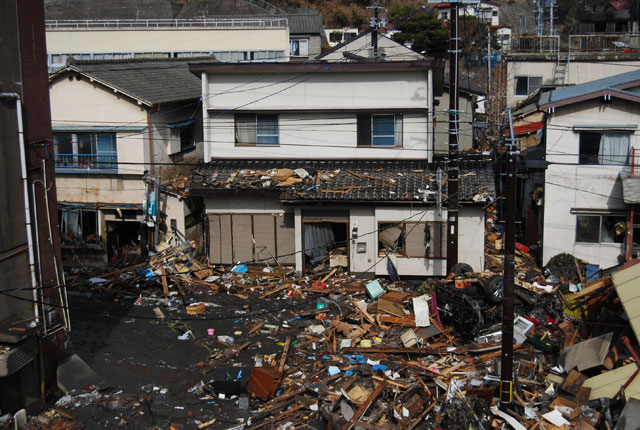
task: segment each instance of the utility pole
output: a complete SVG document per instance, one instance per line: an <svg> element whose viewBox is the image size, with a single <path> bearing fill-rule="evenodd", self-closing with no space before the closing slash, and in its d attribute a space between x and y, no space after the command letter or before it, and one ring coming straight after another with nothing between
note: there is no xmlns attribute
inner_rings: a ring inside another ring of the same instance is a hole
<svg viewBox="0 0 640 430"><path fill-rule="evenodd" d="M510 407L513 400L513 371L514 293L515 258L515 232L516 210L516 157L518 153L514 133L511 109L507 107L509 126L509 136L506 146L507 151L506 208L505 244L503 276L502 331L502 340L500 386L500 409L504 411Z"/></svg>
<svg viewBox="0 0 640 430"><path fill-rule="evenodd" d="M449 139L447 163L447 273L450 273L453 267L458 261L458 246L459 186L459 154L458 150L459 134L459 105L458 80L460 43L458 20L460 4L477 4L480 0L455 0L446 2L450 4L450 24L449 59L449 126L448 133ZM429 0L429 3L446 3L441 0Z"/></svg>
<svg viewBox="0 0 640 430"><path fill-rule="evenodd" d="M487 70L488 76L488 86L487 99L489 98L492 93L492 85L491 62L491 31L490 26L487 26L487 50L488 66Z"/></svg>
<svg viewBox="0 0 640 430"><path fill-rule="evenodd" d="M367 9L374 9L374 17L370 19L370 25L373 29L371 33L371 44L373 48L373 56L374 61L379 61L380 55L378 45L378 29L386 27L387 22L385 18L380 19L380 10L386 9L380 5L380 0L375 0L374 5L372 6L367 6Z"/></svg>

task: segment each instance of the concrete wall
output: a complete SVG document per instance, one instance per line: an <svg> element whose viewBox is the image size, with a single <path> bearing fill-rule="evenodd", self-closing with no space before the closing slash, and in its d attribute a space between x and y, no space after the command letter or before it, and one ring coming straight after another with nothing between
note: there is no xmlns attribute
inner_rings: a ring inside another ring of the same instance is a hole
<svg viewBox="0 0 640 430"><path fill-rule="evenodd" d="M587 244L575 242L576 226L576 215L569 213L573 208L587 208L614 211L626 211L622 198L620 173L628 171L629 167L606 165L577 165L579 158L579 132L574 132L571 128L575 125L621 125L638 124L640 120L640 107L636 104L615 99L609 104L603 104L596 100L556 108L555 113L549 116L547 130L547 160L551 163L546 172L545 180L543 250L543 263L547 263L550 258L559 253L564 252L572 253L577 257L602 267L609 267L617 264L617 256L623 252L623 244ZM631 133L631 147L640 148L639 131Z"/></svg>
<svg viewBox="0 0 640 430"><path fill-rule="evenodd" d="M507 59L507 101L508 105L513 106L527 97L523 96L515 96L516 82L516 77L525 76L530 76L532 77L541 76L543 85L553 85L554 72L557 64L557 58L548 59L540 58L533 59ZM635 70L640 66L640 60L634 61L617 61L611 60L599 62L597 58L592 61L570 61L568 64L564 85L575 85L603 78L610 76Z"/></svg>
<svg viewBox="0 0 640 430"><path fill-rule="evenodd" d="M432 126L428 118L431 96L428 71L419 72L339 73L294 76L281 74L267 75L252 74L232 75L212 74L204 77L205 96L208 115L205 119L205 161L214 157L263 158L376 158L431 159ZM362 112L379 113L394 112L403 114L403 148L357 148L357 114ZM231 109L238 111L279 113L280 145L271 147L235 146L233 115L223 113Z"/></svg>
<svg viewBox="0 0 640 430"><path fill-rule="evenodd" d="M288 55L289 47L289 28L239 29L226 28L214 29L175 28L169 29L150 29L140 28L136 29L116 28L109 29L69 29L65 30L47 29L46 37L48 54L99 53L140 53L145 52L238 51L279 50Z"/></svg>

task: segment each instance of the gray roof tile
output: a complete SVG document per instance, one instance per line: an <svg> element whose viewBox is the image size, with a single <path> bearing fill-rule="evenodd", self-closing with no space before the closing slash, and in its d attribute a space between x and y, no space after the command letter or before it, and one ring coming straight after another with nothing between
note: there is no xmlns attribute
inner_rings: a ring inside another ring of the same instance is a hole
<svg viewBox="0 0 640 430"><path fill-rule="evenodd" d="M201 80L195 75L189 71L188 62L198 60L193 58L185 58L183 59L161 60L125 60L103 61L82 61L74 62L51 76L52 80L69 72L74 72L84 75L121 92L148 105L154 105L201 98Z"/></svg>
<svg viewBox="0 0 640 430"><path fill-rule="evenodd" d="M292 201L397 202L422 201L426 196L428 203L435 203L436 199L434 191L437 190L437 165L419 161L377 160L276 160L224 159L209 162L195 168L191 177L191 192L195 194L222 193L245 193L249 192L274 193L282 200ZM482 202L482 197L478 202L474 201L474 196L479 195L486 199L495 199L494 177L491 164L481 161L470 161L460 163L459 202L468 204ZM282 186L270 176L278 169L294 169L304 168L310 175L299 184Z"/></svg>

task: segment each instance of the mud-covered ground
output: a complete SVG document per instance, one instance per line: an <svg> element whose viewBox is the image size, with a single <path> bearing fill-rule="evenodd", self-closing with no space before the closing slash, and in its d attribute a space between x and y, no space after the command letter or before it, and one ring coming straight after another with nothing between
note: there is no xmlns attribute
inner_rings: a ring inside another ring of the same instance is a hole
<svg viewBox="0 0 640 430"><path fill-rule="evenodd" d="M72 327L68 351L81 357L105 382L98 392L75 392L59 401L57 406L70 414L87 429L124 428L196 428L199 424L216 418L216 422L206 428L212 429L229 428L242 423L249 415L248 410L237 407L239 397L228 394L221 398L219 390L209 391L209 387L215 386L216 368L226 366L253 366L256 359L282 350L282 341L295 330L295 320L291 321L288 330L286 322L294 317L293 312L316 307L315 299L296 301L286 298L273 299L243 298L228 294L204 295L185 299L207 303L205 313L196 316L187 314L181 298L176 298L170 303L149 299L138 299L117 296L70 292ZM224 364L206 365L212 354L224 352L227 348L216 340L220 336L233 336L233 345L239 345L251 341L250 346ZM277 336L264 329L250 336L246 332L260 321L280 327ZM159 307L167 318L160 319L154 312L155 307ZM259 407L259 401L251 399L249 410ZM224 370L235 378L238 372ZM214 329L214 336L208 336L208 329ZM242 378L247 378L250 371L245 370Z"/></svg>

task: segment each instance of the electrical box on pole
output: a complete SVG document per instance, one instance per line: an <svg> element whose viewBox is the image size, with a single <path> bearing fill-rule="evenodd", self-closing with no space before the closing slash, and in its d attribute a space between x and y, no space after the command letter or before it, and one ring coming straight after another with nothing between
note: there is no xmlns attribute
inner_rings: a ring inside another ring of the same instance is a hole
<svg viewBox="0 0 640 430"><path fill-rule="evenodd" d="M380 19L380 10L385 10L385 8L380 5L380 0L375 0L374 5L372 6L368 6L367 9L374 9L374 17L370 19L370 25L373 29L371 33L371 44L373 48L373 61L380 61L380 55L378 47L378 29L386 27L387 22L385 18Z"/></svg>

